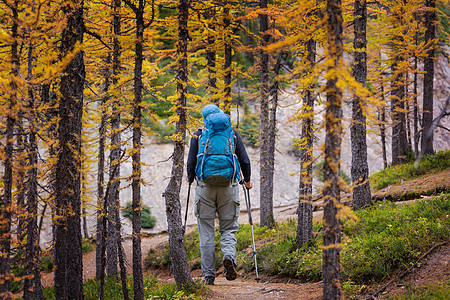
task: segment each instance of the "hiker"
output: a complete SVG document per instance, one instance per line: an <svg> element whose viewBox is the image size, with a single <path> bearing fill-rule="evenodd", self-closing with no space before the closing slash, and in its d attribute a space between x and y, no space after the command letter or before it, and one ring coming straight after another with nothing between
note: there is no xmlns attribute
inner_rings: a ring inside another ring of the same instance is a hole
<svg viewBox="0 0 450 300"><path fill-rule="evenodd" d="M248 189L252 188L250 161L241 138L237 131L232 128L229 116L223 113L216 105L211 104L204 107L202 111L205 127L198 130L191 139L187 167L187 179L190 184L197 178L197 183L194 208L194 213L197 218L201 255L201 267L205 283L213 286L216 275L215 264L215 245L214 238L215 216L218 215L221 238L221 249L224 255L223 262L225 275L227 280L235 280L237 276L235 259L236 255L236 241L235 234L238 229L238 218L240 210L239 191L240 171L242 171L244 185Z"/></svg>

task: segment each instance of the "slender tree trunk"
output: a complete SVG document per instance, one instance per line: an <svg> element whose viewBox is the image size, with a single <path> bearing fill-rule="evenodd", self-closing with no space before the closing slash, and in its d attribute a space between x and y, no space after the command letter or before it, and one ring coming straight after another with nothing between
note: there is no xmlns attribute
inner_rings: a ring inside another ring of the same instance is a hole
<svg viewBox="0 0 450 300"><path fill-rule="evenodd" d="M141 246L141 212L142 208L140 187L141 179L141 166L140 162L141 154L141 113L142 91L143 84L142 79L143 50L144 32L144 0L139 0L139 5L136 14L136 32L135 55L134 84L133 124L132 178L132 231L133 259L134 299L144 299L143 276Z"/></svg>
<svg viewBox="0 0 450 300"><path fill-rule="evenodd" d="M217 95L216 60L216 51L214 50L215 40L214 34L210 33L215 30L215 22L214 24L215 8L211 7L206 10L205 15L205 19L208 20L209 24L208 26L209 28L207 35L207 41L208 47L207 45L206 53L208 73L208 85L209 93L211 97L211 102L219 105L219 98L215 95Z"/></svg>
<svg viewBox="0 0 450 300"><path fill-rule="evenodd" d="M401 50L405 43L403 35L405 33L397 33L393 35L391 42L393 49L392 48L393 61L391 67L392 76L391 89L392 139L392 164L395 165L404 162L405 155L408 149L407 134L406 124L405 105L406 100L405 93L405 82L404 84L405 73L398 67L406 60ZM405 21L404 18L404 12L402 8L401 10L395 12L394 18L396 19L396 26L404 26Z"/></svg>
<svg viewBox="0 0 450 300"><path fill-rule="evenodd" d="M313 149L314 127L314 110L315 94L312 86L305 91L305 95L303 99L303 114L306 116L302 123L302 128L301 137L302 141L300 153L300 170L299 193L298 220L296 240L296 244L299 248L310 243L313 237L313 207L312 203L313 157L312 153ZM309 68L308 72L311 73L315 65L316 55L316 42L313 38L306 42L307 55L306 58L309 64Z"/></svg>
<svg viewBox="0 0 450 300"><path fill-rule="evenodd" d="M17 85L16 81L18 77L19 67L18 38L18 1L16 0L11 4L12 15L13 21L11 31L11 63L12 65L10 87L12 92L10 96L6 120L6 126L4 155L5 159L4 163L3 186L3 190L2 201L0 209L1 217L2 221L0 225L0 245L1 249L0 264L0 295L7 299L11 299L11 295L9 291L11 286L10 269L11 235L12 201L13 177L13 163L14 127L16 121L14 111L17 101L16 97Z"/></svg>
<svg viewBox="0 0 450 300"><path fill-rule="evenodd" d="M351 172L353 189L353 197L352 202L354 210L371 205L371 197L369 181L369 171L367 159L366 124L366 117L364 109L365 103L358 96L354 95L352 110L352 123L350 128L351 132L352 158ZM354 46L355 52L354 56L353 75L358 83L366 87L367 69L367 56L366 52L367 42L366 34L367 14L367 7L366 0L355 0L354 7L355 12L354 31Z"/></svg>
<svg viewBox="0 0 450 300"><path fill-rule="evenodd" d="M24 269L25 273L24 284L24 291L23 296L24 300L31 299L44 299L42 288L41 279L39 258L40 250L39 242L40 238L38 230L38 191L37 187L38 169L38 155L37 132L37 127L35 115L35 100L33 88L31 86L28 91L29 101L28 122L29 126L28 139L28 164L29 168L27 176L28 178L26 199L27 197L27 209L28 213L27 222L27 242L26 246L27 250L27 262ZM31 44L28 49L28 80L32 79L33 46Z"/></svg>
<svg viewBox="0 0 450 300"><path fill-rule="evenodd" d="M232 54L231 37L232 31L230 27L231 20L230 17L230 8L231 4L225 2L224 11L224 27L225 35L224 40L225 38L224 53L224 70L225 74L224 79L224 98L223 109L226 114L230 114L232 102L231 88L232 72Z"/></svg>
<svg viewBox="0 0 450 300"><path fill-rule="evenodd" d="M382 105L379 109L378 116L380 133L380 137L382 146L383 168L386 169L388 164L387 161L386 139L386 110L385 106L386 106L385 94L382 71L381 68L381 64L379 65L380 71L379 79L380 85L381 101ZM381 57L381 53L380 52L379 57Z"/></svg>
<svg viewBox="0 0 450 300"><path fill-rule="evenodd" d="M56 204L57 213L56 218L55 267L56 266L54 279L55 285L55 298L60 299L83 299L83 272L81 244L81 201L80 196L81 140L84 80L85 74L83 52L77 52L66 68L60 80L60 91L61 95L59 107L58 138L59 143L55 182ZM62 10L67 18L67 24L61 34L61 56L65 57L74 51L75 43L82 43L84 26L83 21L83 0L79 0L73 6L69 5L63 6Z"/></svg>
<svg viewBox="0 0 450 300"><path fill-rule="evenodd" d="M120 206L119 194L120 182L120 159L121 153L120 116L120 97L121 93L119 92L114 100L112 107L111 126L111 139L110 162L110 169L111 187L107 196L108 209L107 211L108 219L107 217L108 224L106 244L107 251L106 264L106 272L108 276L118 277L118 250L117 245L120 238L120 231L117 231L117 223L120 222L119 210ZM121 32L121 0L112 0L113 12L113 30L114 34L113 43L113 64L112 68L113 76L112 81L114 89L121 89L117 86L120 69L120 55L121 49L119 39Z"/></svg>
<svg viewBox="0 0 450 300"><path fill-rule="evenodd" d="M103 246L101 243L104 233L102 224L105 212L103 209L103 201L105 196L104 191L105 154L105 144L107 117L107 103L109 96L108 96L110 84L110 55L108 55L105 64L105 68L103 96L101 100L101 116L99 132L99 144L97 186L97 217L96 246L96 278L100 279L101 275L104 271L101 267L102 254L101 250Z"/></svg>
<svg viewBox="0 0 450 300"><path fill-rule="evenodd" d="M391 85L392 85L391 100L392 128L392 164L394 165L402 163L407 149L406 119L404 111L405 111L405 93L403 83L403 77L398 68L398 64L401 60L401 58L397 56L392 66L392 71L393 77Z"/></svg>
<svg viewBox="0 0 450 300"><path fill-rule="evenodd" d="M426 29L425 36L425 41L428 45L427 55L424 60L424 76L423 107L423 127L421 149L421 155L432 154L434 153L433 143L434 139L432 122L433 124L433 115L434 73L435 41L434 43L435 31L436 14L435 10L436 2L435 0L426 0L425 3L427 10L425 14L425 25Z"/></svg>
<svg viewBox="0 0 450 300"><path fill-rule="evenodd" d="M416 158L418 157L419 153L419 140L418 117L418 100L417 102L418 96L418 63L418 59L417 55L414 55L414 73L413 94L414 92L413 101L413 117L414 139L414 154ZM416 33L415 39L416 47L418 44L418 33Z"/></svg>
<svg viewBox="0 0 450 300"><path fill-rule="evenodd" d="M331 77L327 79L326 88L326 114L325 125L326 135L325 139L324 188L324 222L323 243L324 247L323 254L323 295L324 299L340 299L342 295L340 284L340 221L338 216L340 200L340 164L342 124L342 92L337 85L338 78L335 75L342 66L343 46L341 0L328 0L326 5L327 23L328 56L332 62L328 67L327 74Z"/></svg>
<svg viewBox="0 0 450 300"><path fill-rule="evenodd" d="M267 176L268 174L267 182L269 194L273 196L274 180L273 181L274 176L275 150L276 136L276 116L278 103L279 87L279 77L282 62L283 52L278 55L277 61L274 67L274 82L270 89L271 97L272 98L270 110L269 121L268 148L268 169Z"/></svg>
<svg viewBox="0 0 450 300"><path fill-rule="evenodd" d="M187 53L188 31L187 23L189 14L189 0L180 0L178 6L178 38L177 55L178 59L177 82L177 89L178 97L176 114L178 118L175 135L178 137L175 141L171 178L166 188L164 193L168 226L169 244L171 259L175 281L179 289L184 285L193 283L189 270L187 262L187 257L184 246L184 231L182 223L181 212L180 193L182 182L184 163L184 147L186 132L187 115L186 110L188 73L187 64Z"/></svg>
<svg viewBox="0 0 450 300"><path fill-rule="evenodd" d="M269 72L268 68L269 62L269 54L261 48L260 73L261 73L260 110L260 191L260 225L271 228L275 226L275 223L273 211L273 195L270 191L274 188L270 188L267 181L269 177L270 168L268 163L269 159L269 133L270 129L269 118ZM269 43L268 26L268 16L265 14L259 14L261 39L261 47L263 47ZM260 9L267 9L267 0L260 0Z"/></svg>

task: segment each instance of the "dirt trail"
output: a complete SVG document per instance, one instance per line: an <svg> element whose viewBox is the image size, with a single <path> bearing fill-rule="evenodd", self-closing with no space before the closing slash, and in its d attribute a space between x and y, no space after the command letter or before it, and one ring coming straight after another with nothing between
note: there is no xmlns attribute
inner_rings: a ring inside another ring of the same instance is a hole
<svg viewBox="0 0 450 300"><path fill-rule="evenodd" d="M322 299L322 283L303 283L292 280L273 277L266 277L257 283L252 275L244 274L240 270L238 278L234 281L227 281L219 268L214 286L208 286L209 291L205 299L231 299L235 300L266 299ZM397 280L387 288L385 293L379 296L391 295L403 291L406 286L422 286L432 282L442 282L450 278L450 243L445 246L435 250L423 261L419 267L402 279ZM144 260L150 248L155 248L159 245L168 241L168 233L163 233L142 238L142 250ZM296 211L297 205L286 206L274 208L274 212L277 222L282 222L290 218L297 218ZM83 256L83 271L85 279L95 277L95 250ZM131 238L124 238L123 244L127 260L127 269L131 274L132 246ZM450 174L446 171L440 174L427 175L417 181L438 182L437 186L443 186L439 183ZM160 271L155 274L166 283L174 282L173 276L164 271ZM48 286L53 284L53 273L43 274L43 285ZM248 211L242 210L239 223L248 223ZM406 188L400 184L389 189L391 193L397 196L400 189ZM367 295L361 295L360 299L364 299L380 287L373 287L366 291ZM259 210L252 210L252 216L256 223L259 219ZM314 218L321 218L324 213L320 210L314 212ZM200 277L200 271L196 270L191 273L194 278ZM386 197L387 189L383 189L378 196ZM188 231L193 230L193 227L188 227ZM444 184L448 190L448 183Z"/></svg>

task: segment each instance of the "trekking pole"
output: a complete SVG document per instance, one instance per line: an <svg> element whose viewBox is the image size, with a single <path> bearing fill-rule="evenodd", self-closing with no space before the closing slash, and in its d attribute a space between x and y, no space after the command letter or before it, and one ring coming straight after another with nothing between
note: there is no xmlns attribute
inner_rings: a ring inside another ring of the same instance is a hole
<svg viewBox="0 0 450 300"><path fill-rule="evenodd" d="M187 200L186 209L185 216L184 231L186 231L187 220L189 205L190 192L191 188L191 183L189 183L188 190Z"/></svg>
<svg viewBox="0 0 450 300"><path fill-rule="evenodd" d="M249 218L249 222L251 226L252 239L253 249L254 260L255 266L256 276L255 280L258 281L260 280L258 273L257 260L256 255L256 251L254 235L253 224L251 213L251 207L250 198L249 189L245 187L244 183L243 186L244 192L246 205L248 212Z"/></svg>

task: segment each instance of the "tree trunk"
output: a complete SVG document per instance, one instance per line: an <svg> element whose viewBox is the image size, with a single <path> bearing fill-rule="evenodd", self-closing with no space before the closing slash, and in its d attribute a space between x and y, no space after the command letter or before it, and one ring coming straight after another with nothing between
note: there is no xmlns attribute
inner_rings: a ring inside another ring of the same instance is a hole
<svg viewBox="0 0 450 300"><path fill-rule="evenodd" d="M391 68L392 76L391 89L392 139L392 164L395 165L404 162L405 156L408 149L405 108L406 97L405 96L405 85L404 81L405 77L404 71L398 67L405 61L405 58L402 49L405 45L404 36L403 38L403 33L395 33L392 37L391 41L392 49L392 63ZM402 9L395 12L393 16L394 17L396 26L404 26L405 21L404 18L404 11Z"/></svg>
<svg viewBox="0 0 450 300"><path fill-rule="evenodd" d="M435 30L436 14L435 10L436 2L435 0L426 0L425 3L427 10L425 14L425 25L426 29L425 36L425 42L427 43L428 47L427 55L424 60L424 83L423 98L423 127L421 149L421 155L432 154L434 153L433 143L434 139L432 122L433 124L433 108L434 82L433 84L434 76L434 67L435 45L434 39L435 37Z"/></svg>
<svg viewBox="0 0 450 300"><path fill-rule="evenodd" d="M181 212L180 193L182 182L184 163L184 147L186 132L187 115L186 111L188 71L187 66L187 52L188 30L187 24L189 13L189 0L180 0L178 7L178 38L177 55L178 59L177 82L177 89L178 97L176 114L178 118L175 135L177 138L175 141L171 178L166 188L164 193L168 226L169 244L171 259L175 281L180 290L184 285L193 283L189 270L187 262L187 257L184 246L184 231L182 223Z"/></svg>
<svg viewBox="0 0 450 300"><path fill-rule="evenodd" d="M324 222L323 243L324 247L323 254L323 295L324 299L340 299L342 295L340 284L340 223L338 215L340 200L340 165L342 122L342 92L337 85L338 78L335 75L342 66L343 46L341 0L328 0L326 5L327 23L327 54L330 59L330 63L327 70L328 79L326 85L326 112L325 125L326 135L325 139L324 168Z"/></svg>
<svg viewBox="0 0 450 300"><path fill-rule="evenodd" d="M352 203L354 210L371 205L371 197L369 181L369 171L367 159L366 124L366 117L364 109L365 104L358 96L354 95L352 110L352 123L350 128L351 132L352 158L351 172L353 189L353 194ZM367 75L367 56L366 52L367 42L366 35L367 13L367 7L366 0L355 0L354 7L355 11L354 32L354 47L355 51L354 56L353 75L356 81L365 87Z"/></svg>
<svg viewBox="0 0 450 300"><path fill-rule="evenodd" d="M103 211L104 189L105 156L105 142L107 118L107 107L108 95L110 84L110 55L108 55L105 64L104 84L103 95L101 101L101 117L99 131L99 148L98 159L97 182L97 216L96 247L96 278L100 279L101 275L104 271L101 267L102 252L101 251L103 245L101 244L102 238L105 233L103 230L102 222L105 212Z"/></svg>
<svg viewBox="0 0 450 300"><path fill-rule="evenodd" d="M77 52L66 68L60 80L60 91L61 95L59 107L58 136L58 158L56 168L55 188L56 204L56 214L55 272L54 278L55 286L55 298L60 299L83 299L83 272L81 242L81 201L80 196L81 140L84 80L85 74L83 52ZM83 42L83 0L79 0L73 5L66 5L61 8L67 19L67 24L61 34L61 57L65 57L73 52L76 44Z"/></svg>
<svg viewBox="0 0 450 300"><path fill-rule="evenodd" d="M418 59L417 55L414 55L414 73L413 94L414 92L413 101L413 117L414 139L414 152L415 158L417 158L419 154L419 140L418 117L418 84ZM416 45L417 47L418 43L418 32L415 37Z"/></svg>
<svg viewBox="0 0 450 300"><path fill-rule="evenodd" d="M296 240L296 244L298 248L302 247L304 245L309 245L313 237L313 214L312 197L313 165L313 157L312 153L313 149L314 127L314 108L315 96L312 85L310 88L305 91L305 95L303 99L303 114L306 116L302 123L300 158L300 170L299 193L298 220ZM309 63L309 68L308 72L311 73L315 65L316 55L316 42L313 38L306 42L306 58Z"/></svg>
<svg viewBox="0 0 450 300"><path fill-rule="evenodd" d="M119 210L120 208L119 191L120 185L120 166L121 146L120 123L120 92L116 92L116 96L112 105L111 128L110 172L109 176L111 181L111 187L107 196L107 208L108 221L106 245L107 254L106 261L106 272L108 276L118 277L118 250L117 245L120 238L120 231L117 231L117 224L120 220ZM120 56L121 48L119 40L119 36L121 33L121 0L112 0L113 12L113 30L114 34L113 43L113 60L112 73L113 71L112 81L114 89L121 89L117 86L120 69Z"/></svg>
<svg viewBox="0 0 450 300"><path fill-rule="evenodd" d="M269 118L269 73L268 69L269 59L269 54L262 49L265 46L269 43L268 26L268 16L265 14L259 14L261 39L261 54L260 66L261 80L260 84L261 88L260 101L261 102L260 109L260 225L270 228L274 227L275 223L273 211L273 195L270 191L273 189L268 186L267 181L269 177L270 168L268 163L269 159L269 133L270 129ZM267 9L267 0L260 0L260 9Z"/></svg>
<svg viewBox="0 0 450 300"><path fill-rule="evenodd" d="M10 96L6 120L4 157L3 190L3 197L0 209L1 217L2 221L0 225L0 245L1 249L0 266L0 295L10 300L11 296L9 291L11 286L10 269L11 237L12 200L13 178L13 153L15 117L14 110L17 102L16 93L18 87L16 81L18 77L19 70L18 35L18 1L16 0L11 4L12 15L11 42L11 63L12 65L10 87L12 92Z"/></svg>
<svg viewBox="0 0 450 300"><path fill-rule="evenodd" d="M133 137L132 172L132 234L133 256L133 270L134 292L134 300L144 299L143 275L142 264L141 241L141 213L142 207L140 190L141 176L141 165L140 161L141 155L141 113L142 91L143 84L142 79L143 50L144 32L144 0L139 0L139 5L136 14L136 32L135 55L134 82L134 93L133 116Z"/></svg>
<svg viewBox="0 0 450 300"><path fill-rule="evenodd" d="M208 24L209 29L207 35L207 46L206 53L208 73L208 85L209 93L211 97L211 102L217 105L219 104L219 99L217 96L216 60L216 52L214 49L215 42L215 38L211 31L215 31L214 17L215 15L215 8L210 6L205 12L205 19L209 21L209 26Z"/></svg>
<svg viewBox="0 0 450 300"><path fill-rule="evenodd" d="M270 195L273 195L274 181L274 169L275 157L276 129L276 117L278 101L279 89L279 77L282 62L283 52L278 54L277 62L274 67L274 82L270 89L271 97L272 98L270 110L269 121L268 147L268 159L267 166L268 170L267 175L268 175L266 184L268 185L268 191Z"/></svg>
<svg viewBox="0 0 450 300"><path fill-rule="evenodd" d="M39 257L40 248L39 244L40 236L39 236L37 220L38 216L38 191L37 187L38 169L38 155L37 132L37 125L35 115L36 106L34 94L32 87L29 87L28 94L29 98L28 109L28 122L29 126L28 133L28 165L29 167L27 177L27 209L28 213L27 222L27 242L26 246L27 250L27 262L24 269L25 276L24 281L24 291L23 296L24 300L31 299L44 299L42 288L41 279ZM28 49L28 80L32 79L33 46L31 44Z"/></svg>
<svg viewBox="0 0 450 300"><path fill-rule="evenodd" d="M232 72L232 54L231 37L232 31L230 27L231 20L230 17L230 8L231 4L225 2L224 11L224 29L225 33L224 42L225 43L224 48L224 73L225 71L224 80L224 96L223 111L229 115L231 110L232 100L231 90Z"/></svg>

